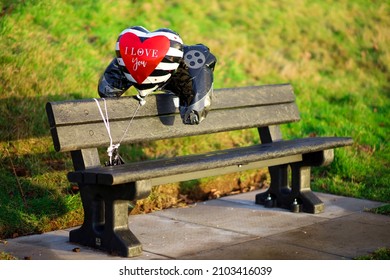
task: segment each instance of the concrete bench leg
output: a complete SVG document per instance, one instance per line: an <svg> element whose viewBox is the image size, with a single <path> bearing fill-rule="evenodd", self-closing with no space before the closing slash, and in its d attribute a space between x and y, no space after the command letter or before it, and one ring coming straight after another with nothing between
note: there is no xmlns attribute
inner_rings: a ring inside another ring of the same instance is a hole
<svg viewBox="0 0 390 280"><path fill-rule="evenodd" d="M139 256L142 252L142 246L140 242L130 230L128 226L128 206L130 201L133 200L135 191L134 183L130 183L112 187L97 185L84 185L80 187L81 196L84 210L84 223L80 228L70 232L70 242L80 243L79 244L96 248L106 251L111 254L127 257Z"/></svg>
<svg viewBox="0 0 390 280"><path fill-rule="evenodd" d="M310 190L310 166L304 166L304 162L299 162L297 163L287 164L278 166L270 167L269 170L271 178L271 184L269 189L264 193L258 194L256 197L256 203L264 205L267 207L273 207L275 206L292 210L294 212L298 212L302 211L314 214L324 212L324 203Z"/></svg>

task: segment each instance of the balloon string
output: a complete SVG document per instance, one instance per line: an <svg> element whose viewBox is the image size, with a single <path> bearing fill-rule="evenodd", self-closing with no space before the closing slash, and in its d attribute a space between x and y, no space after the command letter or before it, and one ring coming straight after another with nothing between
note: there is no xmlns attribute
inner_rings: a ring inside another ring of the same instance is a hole
<svg viewBox="0 0 390 280"><path fill-rule="evenodd" d="M125 131L122 136L122 137L119 142L118 144L119 146L121 142L122 142L126 135L131 124L139 109L142 105L142 104L140 101L132 117L129 122Z"/></svg>
<svg viewBox="0 0 390 280"><path fill-rule="evenodd" d="M96 98L94 98L105 126L110 140L110 144L108 148L107 149L107 153L109 157L109 162L111 166L112 162L113 151L118 148L120 144L114 145L113 144L112 136L111 133L107 107L106 100L103 98L104 103L105 111L106 114L104 115L102 110L100 106L100 104Z"/></svg>
<svg viewBox="0 0 390 280"><path fill-rule="evenodd" d="M100 104L96 98L94 98L105 126L110 140L110 144L108 148L107 149L107 153L109 157L109 161L110 165L112 164L112 160L113 152L118 149L121 143L125 137L132 122L138 111L141 106L145 104L144 102L139 102L139 103L134 113L127 126L125 131L122 136L122 137L118 143L114 145L113 142L110 127L109 119L108 115L107 104L105 98L102 98L104 102L105 112L105 116L101 108Z"/></svg>

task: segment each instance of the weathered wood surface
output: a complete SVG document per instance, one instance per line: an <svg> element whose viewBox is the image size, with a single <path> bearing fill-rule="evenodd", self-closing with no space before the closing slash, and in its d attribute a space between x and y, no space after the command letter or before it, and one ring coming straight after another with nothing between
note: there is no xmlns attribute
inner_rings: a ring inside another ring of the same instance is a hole
<svg viewBox="0 0 390 280"><path fill-rule="evenodd" d="M126 135L126 130L139 102L132 97L125 97L110 99L106 99L111 133L115 144L125 135L122 143L131 143L196 135L281 124L300 120L299 112L295 102L295 97L291 85L278 85L236 88L237 89L219 89L214 91L213 102L207 118L200 125L183 125L178 109L174 105L174 94L157 94L146 97L147 103L139 109ZM109 138L97 105L94 99L80 100L57 102L49 102L46 107L51 131L56 151L69 151L93 147L108 146ZM99 98L100 105L104 113L104 102Z"/></svg>
<svg viewBox="0 0 390 280"><path fill-rule="evenodd" d="M185 156L166 159L151 160L147 161L130 163L118 166L93 168L82 171L71 172L68 177L70 181L82 183L110 185L122 184L128 182L133 182L148 179L187 173L204 170L207 171L219 168L226 168L232 166L238 167L236 171L242 171L248 169L245 167L253 168L251 163L271 160L276 159L273 163L267 162L266 166L279 165L294 162L302 161L302 155L349 145L352 145L352 139L340 137L318 137L314 138L297 139L288 141L281 141L270 143L206 153L207 154ZM205 171L205 175L209 174L209 176L215 175ZM231 169L226 169L227 174L231 172Z"/></svg>

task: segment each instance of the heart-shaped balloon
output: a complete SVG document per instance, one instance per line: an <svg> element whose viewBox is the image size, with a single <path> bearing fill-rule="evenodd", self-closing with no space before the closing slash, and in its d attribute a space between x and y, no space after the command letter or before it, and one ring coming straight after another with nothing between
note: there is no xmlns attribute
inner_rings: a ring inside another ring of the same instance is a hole
<svg viewBox="0 0 390 280"><path fill-rule="evenodd" d="M178 34L169 29L159 29L152 32L140 26L136 26L124 30L117 39L116 49L117 61L122 71L128 80L133 83L142 96L146 96L149 93L155 90L167 81L177 69L183 56L183 44L182 40Z"/></svg>

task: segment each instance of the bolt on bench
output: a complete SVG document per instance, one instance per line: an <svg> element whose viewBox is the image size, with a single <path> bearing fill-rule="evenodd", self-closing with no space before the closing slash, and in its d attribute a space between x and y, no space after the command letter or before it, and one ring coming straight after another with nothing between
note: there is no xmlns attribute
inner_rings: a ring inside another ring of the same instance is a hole
<svg viewBox="0 0 390 280"><path fill-rule="evenodd" d="M139 110L122 142L126 144L236 130L257 128L260 136L261 144L193 155L126 163L122 165L108 166L101 165L97 147L108 147L109 137L96 103L94 99L77 100L47 103L46 107L51 133L56 151L71 152L74 168L68 175L69 181L79 185L85 215L83 224L80 228L70 232L70 241L84 245L101 249L120 256L131 257L141 254L143 246L128 227L128 202L145 197L150 193L152 186L253 169L268 167L271 179L270 187L266 192L256 195L255 203L291 209L292 205L299 206L294 210L312 213L321 213L325 207L310 189L310 167L329 164L333 159L333 149L353 144L352 138L332 137L319 137L289 140L282 140L278 125L298 121L300 117L291 85L285 84L215 90L212 107L206 119L198 125L184 125L174 103L175 95L166 93L147 96L147 103ZM114 144L122 138L139 102L133 97L105 99Z"/></svg>

